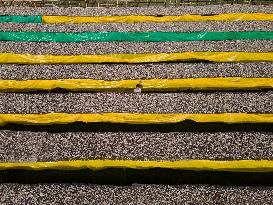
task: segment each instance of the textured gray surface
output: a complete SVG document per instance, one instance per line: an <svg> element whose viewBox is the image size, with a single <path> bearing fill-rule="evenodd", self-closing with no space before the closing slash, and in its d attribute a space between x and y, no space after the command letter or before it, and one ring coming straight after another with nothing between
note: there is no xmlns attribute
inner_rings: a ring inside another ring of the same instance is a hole
<svg viewBox="0 0 273 205"><path fill-rule="evenodd" d="M135 24L119 23L110 23L104 24L100 23L84 24L48 24L44 25L40 24L35 24L27 23L29 24L15 23L0 23L1 27L0 28L1 31L20 31L55 32L72 32L111 31L125 31L123 32L130 31L140 32L143 31L161 31L178 32L201 31L265 31L273 31L273 26L272 22L268 21L253 21L245 22L239 21L237 22L181 22L159 23L139 23Z"/></svg>
<svg viewBox="0 0 273 205"><path fill-rule="evenodd" d="M40 133L35 133L25 132L25 133L5 131L0 131L0 161L3 162L33 162L38 160L38 155L42 145L44 138L45 137L39 134Z"/></svg>
<svg viewBox="0 0 273 205"><path fill-rule="evenodd" d="M214 77L273 77L273 63L262 62L260 63L171 63L149 64L86 64L82 65L78 64L68 65L9 65L4 64L0 65L0 79L25 79L74 79L86 79L84 78L107 80L138 79L168 78L172 79L179 78L191 78Z"/></svg>
<svg viewBox="0 0 273 205"><path fill-rule="evenodd" d="M205 204L209 205L214 204L240 204L259 205L261 204L268 205L272 204L273 194L273 187L235 187L217 186L195 185L172 186L164 185L135 185L126 187L110 186L97 186L85 184L44 184L40 185L6 184L1 184L0 187L1 199L0 197L1 204L12 204L16 205L23 204L74 204L167 204Z"/></svg>
<svg viewBox="0 0 273 205"><path fill-rule="evenodd" d="M54 43L20 42L0 42L0 52L28 53L35 54L53 54L59 55L63 54L70 55L93 54L103 54L126 53L171 53L175 52L196 51L226 51L249 52L273 52L273 41L269 40L244 40L242 41L205 41L183 42L94 42L72 43Z"/></svg>
<svg viewBox="0 0 273 205"><path fill-rule="evenodd" d="M211 133L205 132L201 133L185 132L172 132L168 133L150 132L134 132L130 133L122 132L78 132L54 133L21 131L15 131L2 130L0 133L1 150L0 155L0 162L23 162L46 161L79 160L106 159L115 159L119 160L123 159L134 160L171 160L198 159L227 160L252 159L273 159L272 152L273 140L273 136L271 132L223 132Z"/></svg>
<svg viewBox="0 0 273 205"><path fill-rule="evenodd" d="M255 132L249 133L241 132L219 133L191 133L187 132L159 133L120 133L71 133L53 134L49 133L44 135L45 137L38 160L41 161L76 160L79 159L117 159L140 160L170 160L197 159L231 160L244 159L273 159L272 153L273 137L272 133L263 133Z"/></svg>
<svg viewBox="0 0 273 205"><path fill-rule="evenodd" d="M223 13L246 12L251 13L256 12L273 13L273 6L237 5L208 5L206 6L194 6L164 7L138 7L114 8L65 8L55 7L41 8L19 7L4 7L0 8L0 13L3 15L64 15L75 16L79 15L84 16L91 16L114 15L171 15L194 14L214 14Z"/></svg>
<svg viewBox="0 0 273 205"><path fill-rule="evenodd" d="M154 113L221 113L225 112L262 113L273 113L273 92L239 92L235 93L229 92L224 92L202 93L196 93L118 93L62 93L58 94L52 93L36 94L0 93L0 113L41 113L56 112L79 113L121 112Z"/></svg>
<svg viewBox="0 0 273 205"><path fill-rule="evenodd" d="M272 133L253 132L207 133L127 133L119 132L97 133L52 133L0 131L0 161L7 161L11 162L107 158L112 159L156 159L272 159L272 149L273 137ZM87 112L127 112L180 113L257 112L272 113L273 92L237 93L216 93L175 93L145 94L123 93L102 93L88 94L80 93L52 94L0 94L0 113L8 113ZM127 187L103 186L72 184L44 184L40 185L0 184L0 204L129 204L196 204L272 204L273 194L272 187L228 187L206 186L185 186L143 185ZM0 65L0 78L13 79L50 78L94 78L101 79L146 78L163 78L225 76L264 77L272 77L272 64L268 63L248 64L178 64L116 65L46 65L40 66ZM25 24L1 24L0 30L19 31L135 31L230 31L255 30L273 30L273 24L269 22L235 22L231 23L215 22L208 23L172 23L158 24L154 23L132 24L47 25ZM36 14L91 15L140 14L159 14L204 13L241 12L245 11L260 12L272 12L272 7L232 6L216 7L193 7L162 9L141 8L123 9L102 9L92 10L51 8L47 9L1 8L1 14L24 15ZM133 44L121 43L107 47L84 48L83 44L76 44L68 47L64 44L51 48L47 48L50 44L32 44L0 43L0 49L4 52L14 51L19 52L28 51L36 53L50 52L61 53L69 52L77 53L81 52L126 51L134 52L135 46L128 50L127 46ZM223 43L213 44L209 49L256 49L267 51L271 50L272 42L261 42L255 41L251 44L238 46L235 41L228 47L224 47ZM136 52L148 50L155 51L162 49L173 52L176 47L159 46L149 47L143 44L137 44L143 46ZM193 47L205 44L193 42L187 48L179 47L179 51L186 49L202 49Z"/></svg>

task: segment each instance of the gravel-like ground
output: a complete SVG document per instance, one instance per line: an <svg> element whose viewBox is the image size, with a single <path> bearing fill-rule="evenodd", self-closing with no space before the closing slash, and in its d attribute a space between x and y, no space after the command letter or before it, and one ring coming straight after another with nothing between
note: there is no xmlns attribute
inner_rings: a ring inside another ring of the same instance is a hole
<svg viewBox="0 0 273 205"><path fill-rule="evenodd" d="M92 54L102 54L125 53L171 53L176 52L197 51L222 51L253 52L273 52L273 41L269 40L238 40L236 41L203 41L181 42L92 42L70 43L55 43L33 42L0 42L0 52L28 53L33 54L71 55Z"/></svg>
<svg viewBox="0 0 273 205"><path fill-rule="evenodd" d="M2 131L0 133L0 161L19 162L82 159L137 159L146 160L207 159L272 159L272 150L273 136L271 132L217 132L213 133L203 132L163 132L79 132L56 133L17 131ZM88 93L44 93L36 94L0 93L0 113L40 113L57 112L80 113L121 112L157 113L219 113L226 112L273 113L273 92L199 92L195 93ZM271 204L273 197L272 187L230 187L191 185L184 186L142 185L126 187L85 185L75 184L45 184L41 185L11 184L0 184L0 204L129 204L207 204ZM0 78L8 79L85 78L107 79L168 78L235 76L252 77L272 77L272 63L208 64L204 63L192 64L175 63L169 64L163 64L127 65L123 64L115 65L33 65L29 66L13 65L0 65ZM60 44L54 43L24 43L0 42L0 52L67 54L97 53L172 52L209 50L226 51L272 51L272 41L234 41L226 42L219 42L149 43L127 43L129 42ZM235 31L260 30L269 31L273 30L273 24L269 22L182 22L178 23L100 24L66 25L46 25L3 23L0 27L1 31L57 31L70 32L93 31ZM232 12L265 12L272 13L273 7L255 6L217 6L174 8L117 8L113 9L29 8L0 8L1 15L35 15L39 14L86 15L124 15L128 14L165 15L177 15L187 13L200 13L204 14Z"/></svg>
<svg viewBox="0 0 273 205"><path fill-rule="evenodd" d="M25 24L19 23L0 23L1 27L0 28L1 31L18 31L55 32L82 32L109 31L130 32L159 31L179 32L202 31L273 31L273 26L272 22L268 21L254 21L244 22L240 21L234 22L216 22L180 22L158 23L151 23L153 22L145 23L130 24L124 23L109 23L105 24L101 23L83 24L35 24L29 23Z"/></svg>
<svg viewBox="0 0 273 205"><path fill-rule="evenodd" d="M38 161L50 161L86 159L117 159L140 160L165 160L200 159L226 160L251 159L273 159L272 153L273 139L272 133L266 133L254 132L250 133L240 132L216 133L191 133L187 132L157 133L120 133L67 133L55 134L51 133L45 134L41 149L38 157Z"/></svg>
<svg viewBox="0 0 273 205"><path fill-rule="evenodd" d="M34 162L38 161L38 157L42 146L42 144L45 138L45 133L25 132L4 131L0 131L0 161L3 162Z"/></svg>
<svg viewBox="0 0 273 205"><path fill-rule="evenodd" d="M273 77L273 64L268 62L263 62L259 63L180 63L138 64L89 64L57 65L18 65L4 64L0 65L0 79L15 79L19 80L36 79L86 79L117 80L128 79L150 79L157 78L155 79L166 78L172 79L179 78L191 78L214 77Z"/></svg>
<svg viewBox="0 0 273 205"><path fill-rule="evenodd" d="M273 6L241 5L208 5L206 6L195 6L163 7L137 7L115 8L72 8L50 7L37 8L23 7L0 7L0 11L1 15L59 15L78 16L76 15L84 16L121 15L172 15L195 14L207 14L230 13L239 13L244 12L251 13L256 12L269 13L273 13Z"/></svg>
<svg viewBox="0 0 273 205"><path fill-rule="evenodd" d="M204 132L200 133L188 132L172 132L168 133L150 132L77 132L53 133L39 132L17 131L9 131L1 130L0 133L1 150L0 155L0 162L22 162L45 161L80 160L103 159L113 159L120 160L124 159L131 160L169 160L200 159L223 160L232 160L249 159L253 160L266 159L273 160L272 154L273 136L271 132L222 132L212 133Z"/></svg>
<svg viewBox="0 0 273 205"><path fill-rule="evenodd" d="M152 113L215 113L232 112L255 113L273 113L273 92L212 92L206 93L204 92L190 93L109 93L59 93L29 94L7 93L0 93L0 113L44 113L55 112L78 113L90 113L113 112Z"/></svg>
<svg viewBox="0 0 273 205"><path fill-rule="evenodd" d="M12 204L16 205L23 204L72 204L144 204L189 204L205 204L209 205L214 204L246 204L257 205L261 204L268 205L272 204L273 196L273 187L243 187L221 186L195 185L183 185L179 186L159 185L141 185L125 186L121 187L117 186L97 186L85 184L37 184L33 185L21 184L1 184L0 187L1 198L0 200L1 204Z"/></svg>

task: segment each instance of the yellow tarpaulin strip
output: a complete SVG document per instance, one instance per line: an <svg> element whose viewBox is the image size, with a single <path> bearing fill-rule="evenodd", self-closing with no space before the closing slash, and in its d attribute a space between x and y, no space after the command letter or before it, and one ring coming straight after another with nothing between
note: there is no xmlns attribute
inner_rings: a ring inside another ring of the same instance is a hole
<svg viewBox="0 0 273 205"><path fill-rule="evenodd" d="M208 16L204 15L196 15L192 14L177 16L138 16L134 15L130 16L42 16L43 23L47 24L58 23L129 23L152 22L193 22L216 21L273 21L273 14L261 13L229 13L225 14L220 14Z"/></svg>
<svg viewBox="0 0 273 205"><path fill-rule="evenodd" d="M67 161L45 162L21 163L0 163L0 170L11 169L22 169L39 170L50 169L71 170L88 169L95 170L99 170L109 168L123 168L140 169L163 168L175 169L186 170L199 170L222 171L245 172L273 172L273 161L269 160L241 160L227 161L205 160L192 160L170 161L143 161L121 160L87 160L85 161L79 160L75 161Z"/></svg>
<svg viewBox="0 0 273 205"><path fill-rule="evenodd" d="M58 113L49 113L45 114L0 114L0 127L8 123L12 123L32 125L42 125L63 124L67 124L76 122L93 123L101 123L105 122L112 123L142 124L159 124L176 123L181 122L185 120L191 120L197 122L212 123L216 122L229 123L273 123L273 114L259 114L237 113L231 113L209 114L154 114L124 113L111 113L89 114L80 114Z"/></svg>
<svg viewBox="0 0 273 205"><path fill-rule="evenodd" d="M185 61L189 61L202 60L214 62L273 62L273 52L258 53L254 52L183 52L181 53L158 53L136 54L116 54L94 55L37 55L27 54L5 53L0 53L0 63L2 64L6 63L31 64L65 64L88 63L147 63L152 62Z"/></svg>
<svg viewBox="0 0 273 205"><path fill-rule="evenodd" d="M142 91L168 91L191 90L254 90L269 89L273 88L273 78L249 78L231 77L229 78L204 78L176 79L161 79L139 80L127 80L107 81L103 80L83 79L69 79L47 80L0 80L0 92L24 92L42 90L47 90L47 91L59 88L71 91L118 91L116 92L125 91L133 91L137 86L142 88Z"/></svg>

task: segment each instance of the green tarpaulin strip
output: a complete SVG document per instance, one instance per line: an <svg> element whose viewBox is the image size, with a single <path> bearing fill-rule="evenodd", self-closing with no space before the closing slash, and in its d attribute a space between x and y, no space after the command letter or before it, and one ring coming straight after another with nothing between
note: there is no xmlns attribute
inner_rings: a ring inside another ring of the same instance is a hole
<svg viewBox="0 0 273 205"><path fill-rule="evenodd" d="M72 42L95 41L99 42L118 41L131 41L154 42L165 42L194 41L213 40L211 41L224 40L241 40L245 39L272 40L273 38L273 32L266 32L253 31L249 32L89 32L75 33L53 32L0 32L0 41L11 41L44 42Z"/></svg>
<svg viewBox="0 0 273 205"><path fill-rule="evenodd" d="M15 23L42 23L42 16L7 16L3 15L5 16L0 16L0 23L8 22Z"/></svg>

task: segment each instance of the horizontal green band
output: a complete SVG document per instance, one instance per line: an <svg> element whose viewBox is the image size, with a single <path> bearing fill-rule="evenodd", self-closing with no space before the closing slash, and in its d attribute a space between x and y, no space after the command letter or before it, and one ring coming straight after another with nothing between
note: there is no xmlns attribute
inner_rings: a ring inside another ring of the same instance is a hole
<svg viewBox="0 0 273 205"><path fill-rule="evenodd" d="M127 41L150 42L168 42L191 41L198 41L209 40L213 41L222 40L242 40L246 39L253 40L251 39L264 40L273 40L273 32L267 32L251 31L249 32L87 32L77 33L55 32L0 32L0 41L37 42L73 42L94 41L98 42L121 41Z"/></svg>
<svg viewBox="0 0 273 205"><path fill-rule="evenodd" d="M42 16L10 16L6 15L8 16L0 16L0 23L8 22L15 23L42 23Z"/></svg>

